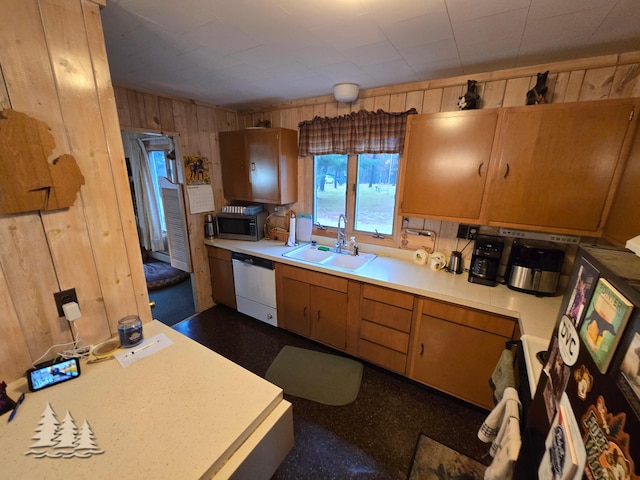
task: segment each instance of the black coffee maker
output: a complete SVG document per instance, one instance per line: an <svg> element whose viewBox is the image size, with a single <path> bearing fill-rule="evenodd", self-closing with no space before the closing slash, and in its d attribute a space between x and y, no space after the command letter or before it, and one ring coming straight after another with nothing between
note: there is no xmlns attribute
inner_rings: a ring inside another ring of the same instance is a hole
<svg viewBox="0 0 640 480"><path fill-rule="evenodd" d="M488 235L477 235L475 241L469 271L468 282L475 283L491 286L496 286L498 283L497 278L504 245L504 241L501 237Z"/></svg>

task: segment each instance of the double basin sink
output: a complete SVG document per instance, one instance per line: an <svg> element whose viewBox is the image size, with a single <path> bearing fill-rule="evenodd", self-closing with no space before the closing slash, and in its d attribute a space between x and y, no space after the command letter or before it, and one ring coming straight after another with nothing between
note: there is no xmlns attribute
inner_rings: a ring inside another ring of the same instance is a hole
<svg viewBox="0 0 640 480"><path fill-rule="evenodd" d="M367 265L378 256L374 254L362 253L356 256L347 251L342 252L338 252L333 249L329 249L325 247L307 244L285 253L282 255L285 257L313 264L350 271L356 271L361 269Z"/></svg>

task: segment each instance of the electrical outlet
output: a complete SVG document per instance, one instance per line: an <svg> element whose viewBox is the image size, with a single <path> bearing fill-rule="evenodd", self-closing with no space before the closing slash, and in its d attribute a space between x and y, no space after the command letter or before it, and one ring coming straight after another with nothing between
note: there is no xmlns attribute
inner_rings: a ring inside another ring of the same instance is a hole
<svg viewBox="0 0 640 480"><path fill-rule="evenodd" d="M479 230L479 226L475 225L459 224L456 238L461 239L466 239L471 240L475 239L477 235Z"/></svg>
<svg viewBox="0 0 640 480"><path fill-rule="evenodd" d="M74 302L78 303L77 297L76 293L75 288L70 289L54 293L54 297L56 304L58 312L59 317L63 317L65 316L64 312L62 308L63 305L70 302Z"/></svg>

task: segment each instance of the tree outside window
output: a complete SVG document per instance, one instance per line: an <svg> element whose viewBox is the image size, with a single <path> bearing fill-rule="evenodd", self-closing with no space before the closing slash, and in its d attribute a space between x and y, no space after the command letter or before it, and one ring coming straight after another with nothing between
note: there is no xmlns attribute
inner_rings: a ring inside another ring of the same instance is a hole
<svg viewBox="0 0 640 480"><path fill-rule="evenodd" d="M314 222L324 226L336 227L339 215L343 213L348 217L351 232L378 233L392 236L395 212L396 188L399 158L399 154L372 154L348 155L331 154L314 156ZM348 184L356 187L347 188Z"/></svg>

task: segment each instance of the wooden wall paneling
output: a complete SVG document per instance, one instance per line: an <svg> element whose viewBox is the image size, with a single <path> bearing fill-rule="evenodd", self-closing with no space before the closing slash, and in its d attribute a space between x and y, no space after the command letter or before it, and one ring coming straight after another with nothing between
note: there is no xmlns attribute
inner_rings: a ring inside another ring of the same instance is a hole
<svg viewBox="0 0 640 480"><path fill-rule="evenodd" d="M507 107L526 105L526 96L527 92L531 87L531 77L521 77L507 80L506 85L502 107Z"/></svg>
<svg viewBox="0 0 640 480"><path fill-rule="evenodd" d="M606 99L609 95L615 73L615 66L614 66L586 70L581 90L579 100L582 101Z"/></svg>
<svg viewBox="0 0 640 480"><path fill-rule="evenodd" d="M548 99L549 103L563 103L565 98L570 78L570 72L566 71L557 73L554 86L553 92Z"/></svg>
<svg viewBox="0 0 640 480"><path fill-rule="evenodd" d="M115 86L113 87L118 117L119 122L122 127L127 127L131 126L131 119L129 111L128 90L121 87Z"/></svg>
<svg viewBox="0 0 640 480"><path fill-rule="evenodd" d="M94 69L96 91L102 117L104 134L108 148L110 166L113 173L113 179L120 215L120 220L124 237L136 304L136 311L144 323L152 319L146 282L142 261L139 241L123 148L121 130L118 119L118 112L115 100L115 93L112 86L99 8L90 2L83 4L88 43ZM117 329L116 318L109 318L110 335L115 335ZM168 126L173 126L172 113Z"/></svg>
<svg viewBox="0 0 640 480"><path fill-rule="evenodd" d="M423 104L424 98L424 91L411 91L413 92L408 92L406 96L405 111L414 108L417 110L418 114L422 113Z"/></svg>
<svg viewBox="0 0 640 480"><path fill-rule="evenodd" d="M463 87L462 85L457 85L455 86L447 87L443 89L442 101L441 106L441 111L445 112L450 111L458 111L458 105L459 97L464 94Z"/></svg>
<svg viewBox="0 0 640 480"><path fill-rule="evenodd" d="M382 95L374 97L374 105L373 107L374 111L381 109L388 112L390 111L390 95Z"/></svg>
<svg viewBox="0 0 640 480"><path fill-rule="evenodd" d="M332 102L325 104L325 115L330 118L332 118L338 116L338 107L337 102Z"/></svg>
<svg viewBox="0 0 640 480"><path fill-rule="evenodd" d="M489 81L484 84L482 99L482 108L498 108L503 106L507 80L496 80L494 81Z"/></svg>
<svg viewBox="0 0 640 480"><path fill-rule="evenodd" d="M71 337L68 322L58 317L52 295L60 288L46 233L48 223L37 212L10 216L0 216L0 266L7 281L9 292L33 361L42 355L51 345L70 341ZM65 129L61 115L44 32L37 2L33 1L0 3L0 18L12 18L11 22L0 22L0 61L8 96L11 100L11 107L47 123L57 144L51 158L70 152L64 133ZM69 223L74 222L77 210L66 209L60 211ZM0 339L0 348L10 348L4 344L15 340L3 335ZM16 363L7 368L24 370L31 365Z"/></svg>
<svg viewBox="0 0 640 480"><path fill-rule="evenodd" d="M189 198L186 194L185 203L187 207L187 217L190 235L190 248L193 272L192 279L194 283L196 310L202 311L214 305L211 293L211 285L209 268L208 253L203 242L204 236L204 213L191 214L189 210ZM212 168L213 163L217 158L213 152L217 145L215 140L216 136L214 131L215 125L215 114L211 115L211 108L199 105L195 108L199 135L199 154L203 156L209 160L211 178L213 173ZM208 186L213 189L213 185Z"/></svg>
<svg viewBox="0 0 640 480"><path fill-rule="evenodd" d="M158 100L159 126L161 131L166 132L176 132L173 112L173 103L171 99L164 97L158 97L157 102Z"/></svg>
<svg viewBox="0 0 640 480"><path fill-rule="evenodd" d="M390 95L390 99L389 110L391 112L404 112L406 109L406 105L407 93L398 93Z"/></svg>
<svg viewBox="0 0 640 480"><path fill-rule="evenodd" d="M337 102L337 115L340 116L348 115L353 111L352 108L352 103L348 102Z"/></svg>
<svg viewBox="0 0 640 480"><path fill-rule="evenodd" d="M366 97L361 99L361 106L360 108L367 111L374 111L375 109L375 98L373 97ZM327 116L329 116L328 113Z"/></svg>
<svg viewBox="0 0 640 480"><path fill-rule="evenodd" d="M71 151L85 177L85 184L81 191L88 234L99 282L91 282L100 286L109 323L115 327L119 319L125 316L138 313L122 224L114 182L100 107L96 93L93 65L85 30L83 13L79 2L73 5L66 0L41 0L40 9L50 50L51 62L57 82L62 85L72 85L78 81L78 71L83 73L82 84L89 84L94 88L58 88L58 95ZM85 264L64 262L57 269L62 288L81 280ZM107 321L95 319L92 324L91 341L103 340L109 337ZM68 28L73 24L77 28ZM132 209L128 214L133 215Z"/></svg>
<svg viewBox="0 0 640 480"><path fill-rule="evenodd" d="M563 101L565 103L578 101L585 73L585 70L575 70L570 73L569 79L565 93Z"/></svg>
<svg viewBox="0 0 640 480"><path fill-rule="evenodd" d="M162 130L162 126L160 121L160 117L158 97L154 95L147 93L143 93L142 97L144 104L145 117L144 126L145 128L149 128L151 130Z"/></svg>
<svg viewBox="0 0 640 480"><path fill-rule="evenodd" d="M127 102L129 106L130 126L140 128L147 128L145 122L146 114L144 104L143 93L132 90L127 90Z"/></svg>
<svg viewBox="0 0 640 480"><path fill-rule="evenodd" d="M18 378L24 374L25 370L24 366L29 366L33 361L29 353L29 346L24 335L17 311L14 307L14 301L10 293L7 279L2 269L0 269L0 311L2 311L2 316L0 319L0 327L3 331L2 340L0 340L0 379L7 381ZM1 219L0 221L0 228L3 227Z"/></svg>
<svg viewBox="0 0 640 480"><path fill-rule="evenodd" d="M426 90L424 93L424 98L422 108L422 113L436 113L441 111L442 104L443 90L442 88L436 88L438 89Z"/></svg>
<svg viewBox="0 0 640 480"><path fill-rule="evenodd" d="M615 73L612 86L610 93L610 98L640 97L640 64L635 63L633 64L618 66Z"/></svg>
<svg viewBox="0 0 640 480"><path fill-rule="evenodd" d="M9 96L7 91L2 72L1 64L0 66L0 111L5 109L10 108Z"/></svg>
<svg viewBox="0 0 640 480"><path fill-rule="evenodd" d="M12 368L21 369L23 373L30 365L47 351L50 346L70 342L72 338L68 322L57 315L53 294L59 290L57 278L47 244L47 240L40 217L37 213L0 217L0 261L3 273L7 279L8 293L18 317L31 359L29 363L13 364ZM8 347L9 342L19 341L3 334L0 340L3 349Z"/></svg>

